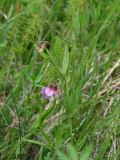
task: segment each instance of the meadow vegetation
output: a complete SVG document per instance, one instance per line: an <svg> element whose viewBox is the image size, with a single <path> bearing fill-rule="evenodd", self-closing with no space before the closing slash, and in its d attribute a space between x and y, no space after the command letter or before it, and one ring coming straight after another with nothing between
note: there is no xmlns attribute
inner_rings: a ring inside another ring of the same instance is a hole
<svg viewBox="0 0 120 160"><path fill-rule="evenodd" d="M29 0L0 0L0 160L119 160L120 156L120 0ZM50 85L56 85L59 92L57 96L46 99L41 93L41 89Z"/></svg>

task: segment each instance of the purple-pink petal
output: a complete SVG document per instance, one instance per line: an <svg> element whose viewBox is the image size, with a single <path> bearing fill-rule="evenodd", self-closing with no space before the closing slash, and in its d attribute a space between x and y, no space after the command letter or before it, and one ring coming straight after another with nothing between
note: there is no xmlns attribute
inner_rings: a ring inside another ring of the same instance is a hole
<svg viewBox="0 0 120 160"><path fill-rule="evenodd" d="M44 98L48 98L46 95L45 90L46 92L46 87L45 87L41 89L41 93Z"/></svg>
<svg viewBox="0 0 120 160"><path fill-rule="evenodd" d="M47 87L43 87L41 90L41 93L44 98L48 98L52 97L57 96L58 92L58 90L57 86L53 85L51 85Z"/></svg>

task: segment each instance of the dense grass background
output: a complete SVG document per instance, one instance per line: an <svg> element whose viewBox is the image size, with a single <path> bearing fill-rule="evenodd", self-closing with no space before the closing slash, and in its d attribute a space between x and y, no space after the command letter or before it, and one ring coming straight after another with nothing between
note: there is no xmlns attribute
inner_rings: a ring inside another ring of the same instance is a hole
<svg viewBox="0 0 120 160"><path fill-rule="evenodd" d="M119 160L120 156L120 0L31 0L0 0L0 160L90 160ZM42 97L40 93L41 87L56 84L59 88L59 96L49 102ZM37 51L41 41L45 41L49 44L43 52Z"/></svg>

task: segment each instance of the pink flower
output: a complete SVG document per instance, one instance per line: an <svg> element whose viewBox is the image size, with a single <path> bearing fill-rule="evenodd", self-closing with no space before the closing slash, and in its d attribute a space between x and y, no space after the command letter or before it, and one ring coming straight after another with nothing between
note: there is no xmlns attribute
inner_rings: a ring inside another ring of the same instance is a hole
<svg viewBox="0 0 120 160"><path fill-rule="evenodd" d="M44 98L49 99L50 97L54 97L58 95L58 87L55 85L51 85L47 87L43 87L41 90L41 93Z"/></svg>

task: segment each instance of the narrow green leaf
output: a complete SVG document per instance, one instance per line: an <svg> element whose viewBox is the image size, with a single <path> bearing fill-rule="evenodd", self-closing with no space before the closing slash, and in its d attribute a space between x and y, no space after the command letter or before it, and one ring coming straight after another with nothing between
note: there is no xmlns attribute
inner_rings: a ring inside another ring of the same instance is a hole
<svg viewBox="0 0 120 160"><path fill-rule="evenodd" d="M76 151L74 147L70 144L67 145L68 152L70 156L71 159L74 160L78 160L77 152Z"/></svg>
<svg viewBox="0 0 120 160"><path fill-rule="evenodd" d="M62 70L63 74L66 74L68 68L69 62L69 54L67 46L65 46L64 56L63 59Z"/></svg>
<svg viewBox="0 0 120 160"><path fill-rule="evenodd" d="M46 148L50 149L49 146L41 142L29 139L23 138L22 139L23 142L27 142L33 144L46 147Z"/></svg>
<svg viewBox="0 0 120 160"><path fill-rule="evenodd" d="M69 160L65 154L64 154L60 151L58 151L57 154L59 158L59 160Z"/></svg>
<svg viewBox="0 0 120 160"><path fill-rule="evenodd" d="M81 155L80 160L88 160L89 157L91 153L92 149L92 145L90 145L86 147L84 151L83 151Z"/></svg>

